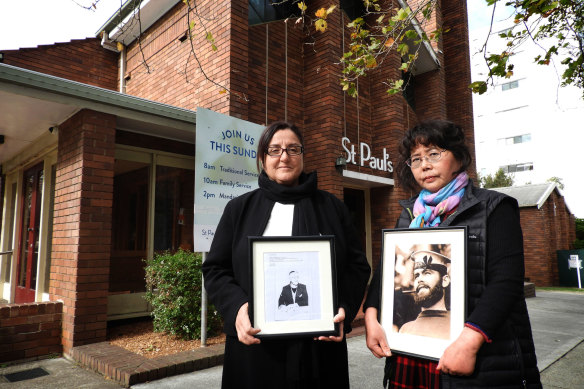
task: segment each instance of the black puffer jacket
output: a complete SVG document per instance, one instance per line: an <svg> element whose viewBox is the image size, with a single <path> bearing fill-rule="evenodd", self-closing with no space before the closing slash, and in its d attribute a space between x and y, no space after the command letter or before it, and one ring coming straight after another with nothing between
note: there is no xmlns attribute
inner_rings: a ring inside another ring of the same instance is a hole
<svg viewBox="0 0 584 389"><path fill-rule="evenodd" d="M479 326L491 339L492 343L484 343L478 354L474 373L466 378L441 374L441 388L541 388L540 380L529 318L523 292L524 270L523 240L519 217L519 209L515 199L491 190L476 188L469 182L464 195L456 211L440 224L442 227L453 226L468 226L468 256L466 274L467 289L466 308L466 320ZM415 200L414 198L400 202L404 209L397 223L398 228L407 228L412 220L410 216ZM366 306L379 306L377 297L379 286L374 285L377 275L372 282Z"/></svg>

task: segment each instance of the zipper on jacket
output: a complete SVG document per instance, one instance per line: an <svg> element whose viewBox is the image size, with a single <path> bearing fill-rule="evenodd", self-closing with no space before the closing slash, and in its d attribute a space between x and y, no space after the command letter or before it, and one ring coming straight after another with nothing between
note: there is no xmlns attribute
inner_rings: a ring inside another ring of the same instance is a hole
<svg viewBox="0 0 584 389"><path fill-rule="evenodd" d="M411 210L409 209L411 208L406 208L406 209L408 212L410 216L410 222L414 220L414 216Z"/></svg>
<svg viewBox="0 0 584 389"><path fill-rule="evenodd" d="M516 356L519 364L522 383L523 388L527 388L527 383L524 363L523 359L523 355L521 349L518 338L517 337L513 331L510 332L513 334L513 340L515 351Z"/></svg>

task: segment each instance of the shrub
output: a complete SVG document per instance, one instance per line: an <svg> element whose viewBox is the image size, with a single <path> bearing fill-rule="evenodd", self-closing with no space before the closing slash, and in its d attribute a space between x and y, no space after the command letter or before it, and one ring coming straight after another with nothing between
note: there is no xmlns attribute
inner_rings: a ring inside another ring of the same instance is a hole
<svg viewBox="0 0 584 389"><path fill-rule="evenodd" d="M574 243L574 248L577 249L584 249L584 219L580 219L576 218L575 220L576 228L576 239Z"/></svg>
<svg viewBox="0 0 584 389"><path fill-rule="evenodd" d="M202 260L201 254L179 249L176 253L166 252L156 254L152 260L145 260L146 282L147 288L146 299L153 307L152 315L154 331L170 333L184 339L200 339L201 333L201 304L202 274L201 270ZM210 337L220 332L221 324L221 319L211 303L207 306L207 330Z"/></svg>

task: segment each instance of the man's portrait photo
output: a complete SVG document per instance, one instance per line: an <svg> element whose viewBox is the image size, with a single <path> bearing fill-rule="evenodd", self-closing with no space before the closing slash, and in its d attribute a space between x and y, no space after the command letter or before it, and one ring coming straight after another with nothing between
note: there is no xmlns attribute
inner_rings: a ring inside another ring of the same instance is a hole
<svg viewBox="0 0 584 389"><path fill-rule="evenodd" d="M266 321L311 320L320 320L321 313L320 278L320 271L318 261L318 252L307 252L282 253L284 252L270 253L265 259L265 276L264 281Z"/></svg>
<svg viewBox="0 0 584 389"><path fill-rule="evenodd" d="M289 278L290 282L282 288L282 291L278 300L278 309L285 310L301 306L308 306L309 303L307 289L305 284L299 283L299 273L295 270L289 271Z"/></svg>
<svg viewBox="0 0 584 389"><path fill-rule="evenodd" d="M466 226L415 229L384 229L384 241L382 263L382 288L380 322L386 334L389 346L393 351L431 359L437 361L448 347L464 329L465 319L466 292L465 287L466 250L468 235Z"/></svg>
<svg viewBox="0 0 584 389"><path fill-rule="evenodd" d="M402 250L396 250L396 278L396 290L394 294L395 301L394 310L394 331L401 333L444 339L450 339L450 266L451 262L450 255L450 244L426 244L424 245L414 245L407 253ZM399 260L401 266L397 266ZM401 274L397 271L401 268Z"/></svg>

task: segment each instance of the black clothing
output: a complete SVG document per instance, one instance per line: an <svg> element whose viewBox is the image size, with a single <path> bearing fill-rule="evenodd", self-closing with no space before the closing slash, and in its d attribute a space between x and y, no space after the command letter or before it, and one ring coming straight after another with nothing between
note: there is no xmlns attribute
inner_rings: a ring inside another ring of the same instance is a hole
<svg viewBox="0 0 584 389"><path fill-rule="evenodd" d="M494 191L475 188L470 181L456 211L439 225L444 227L466 225L468 229L467 249L468 253L466 273L467 292L466 297L466 321L475 324L489 336L492 342L483 344L478 354L474 372L471 376L463 377L441 374L441 388L512 388L521 387L537 389L541 387L530 323L523 293L524 273L523 240L519 217L519 209L515 199ZM380 271L376 271L369 290L369 294L364 307L380 307ZM401 214L396 227L407 228L411 222L410 213L416 198L399 202L405 208Z"/></svg>
<svg viewBox="0 0 584 389"><path fill-rule="evenodd" d="M278 301L278 306L283 305L290 305L295 303L299 306L308 306L308 295L306 285L298 283L297 287L293 289L290 284L284 286ZM297 293L294 299L293 292Z"/></svg>
<svg viewBox="0 0 584 389"><path fill-rule="evenodd" d="M300 175L300 185L293 187L286 187L271 181L263 171L259 179L260 188L233 199L226 206L217 228L208 256L202 267L209 297L224 318L224 330L227 335L222 388L277 388L296 387L309 388L328 387L329 383L344 388L349 388L347 352L345 339L342 343L314 341L310 338L283 340L262 339L259 345L246 346L238 342L235 321L239 308L248 301L249 281L248 236L261 236L265 229L275 202L295 204L292 233L295 236L320 235L335 235L337 304L345 309L346 317L344 324L345 334L351 331L351 323L360 307L370 272L370 268L362 250L347 209L343 203L333 195L317 189L316 173Z"/></svg>

